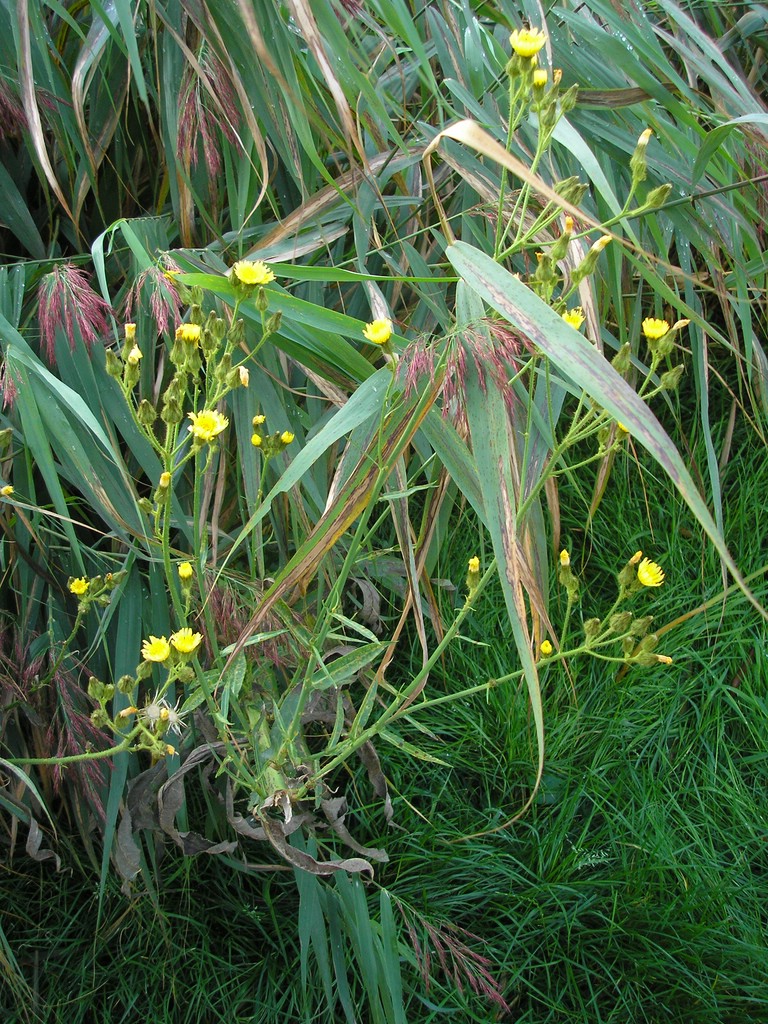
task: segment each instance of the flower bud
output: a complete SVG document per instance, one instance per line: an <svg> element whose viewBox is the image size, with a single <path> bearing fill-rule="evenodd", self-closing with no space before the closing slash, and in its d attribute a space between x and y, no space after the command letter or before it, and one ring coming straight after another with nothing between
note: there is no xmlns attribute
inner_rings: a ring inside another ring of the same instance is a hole
<svg viewBox="0 0 768 1024"><path fill-rule="evenodd" d="M105 353L106 363L106 371L113 378L118 379L122 376L123 366L120 360L112 349L107 349Z"/></svg>
<svg viewBox="0 0 768 1024"><path fill-rule="evenodd" d="M583 629L588 642L600 635L602 628L602 624L600 618L592 618L587 620L583 624Z"/></svg>
<svg viewBox="0 0 768 1024"><path fill-rule="evenodd" d="M631 366L631 345L627 341L619 350L613 358L611 364L618 374L623 376L627 373Z"/></svg>
<svg viewBox="0 0 768 1024"><path fill-rule="evenodd" d="M157 412L155 408L147 399L143 399L138 406L136 413L137 418L140 424L146 428L151 428L157 417Z"/></svg>
<svg viewBox="0 0 768 1024"><path fill-rule="evenodd" d="M671 183L666 183L649 191L647 195L643 206L648 209L657 209L665 204L671 193L673 187Z"/></svg>
<svg viewBox="0 0 768 1024"><path fill-rule="evenodd" d="M630 168L632 176L632 184L636 185L645 180L647 173L646 153L648 144L653 133L651 128L647 128L641 133L630 161Z"/></svg>
<svg viewBox="0 0 768 1024"><path fill-rule="evenodd" d="M671 391L677 390L684 371L683 364L678 364L663 374L660 379L660 386L662 390Z"/></svg>
<svg viewBox="0 0 768 1024"><path fill-rule="evenodd" d="M132 693L136 685L136 681L132 676L125 674L117 681L117 689L123 694L128 695Z"/></svg>

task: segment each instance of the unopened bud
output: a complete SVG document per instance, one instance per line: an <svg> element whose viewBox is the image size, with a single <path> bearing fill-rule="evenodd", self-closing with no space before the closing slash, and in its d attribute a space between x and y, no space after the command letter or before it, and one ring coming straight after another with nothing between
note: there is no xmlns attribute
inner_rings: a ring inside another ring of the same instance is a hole
<svg viewBox="0 0 768 1024"><path fill-rule="evenodd" d="M671 183L666 183L649 191L643 204L646 209L657 209L665 204L671 193L673 187Z"/></svg>
<svg viewBox="0 0 768 1024"><path fill-rule="evenodd" d="M631 365L631 346L628 342L621 346L621 347L612 360L612 365L616 372L623 376L627 373Z"/></svg>
<svg viewBox="0 0 768 1024"><path fill-rule="evenodd" d="M677 390L684 371L683 364L679 364L674 367L662 375L660 379L660 386L662 390L671 391Z"/></svg>
<svg viewBox="0 0 768 1024"><path fill-rule="evenodd" d="M140 403L136 411L137 418L140 424L146 428L151 427L157 416L157 412L155 408L147 399L143 399Z"/></svg>
<svg viewBox="0 0 768 1024"><path fill-rule="evenodd" d="M630 166L633 186L646 179L647 171L646 152L648 144L653 133L651 128L647 128L641 133L630 161Z"/></svg>

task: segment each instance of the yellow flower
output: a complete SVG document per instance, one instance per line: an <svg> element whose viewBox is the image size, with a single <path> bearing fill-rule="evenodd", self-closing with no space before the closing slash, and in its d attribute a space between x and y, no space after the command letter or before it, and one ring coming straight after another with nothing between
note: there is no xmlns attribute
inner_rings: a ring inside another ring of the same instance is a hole
<svg viewBox="0 0 768 1024"><path fill-rule="evenodd" d="M366 339L374 344L383 345L388 342L392 334L392 322L388 319L380 318L373 321L364 327L363 334Z"/></svg>
<svg viewBox="0 0 768 1024"><path fill-rule="evenodd" d="M280 436L280 441L282 445L286 446L290 444L295 440L295 436L292 432L288 431L283 431Z"/></svg>
<svg viewBox="0 0 768 1024"><path fill-rule="evenodd" d="M90 584L89 580L84 577L69 579L68 588L71 593L77 596L82 596L86 594L89 588Z"/></svg>
<svg viewBox="0 0 768 1024"><path fill-rule="evenodd" d="M548 74L546 70L542 69L538 69L534 71L533 78L533 84L534 88L543 88L546 86L548 79Z"/></svg>
<svg viewBox="0 0 768 1024"><path fill-rule="evenodd" d="M540 646L540 654L545 657L547 657L551 655L553 651L553 647L549 640L544 640Z"/></svg>
<svg viewBox="0 0 768 1024"><path fill-rule="evenodd" d="M144 356L138 346L134 344L127 356L127 362L132 366L137 366L139 362Z"/></svg>
<svg viewBox="0 0 768 1024"><path fill-rule="evenodd" d="M171 482L171 473L166 471L161 474L159 481L159 488L165 489L169 487Z"/></svg>
<svg viewBox="0 0 768 1024"><path fill-rule="evenodd" d="M178 572L180 579L185 581L190 579L193 575L193 567L189 561L184 561L178 564Z"/></svg>
<svg viewBox="0 0 768 1024"><path fill-rule="evenodd" d="M661 586L665 578L665 574L659 565L647 558L643 558L637 569L637 579L643 586L650 587L656 587Z"/></svg>
<svg viewBox="0 0 768 1024"><path fill-rule="evenodd" d="M198 343L201 333L201 328L198 324L186 323L180 325L176 328L175 337L179 340L190 343Z"/></svg>
<svg viewBox="0 0 768 1024"><path fill-rule="evenodd" d="M538 29L520 29L512 32L510 36L510 44L514 52L519 56L525 58L530 58L536 55L542 48L546 41L546 34Z"/></svg>
<svg viewBox="0 0 768 1024"><path fill-rule="evenodd" d="M177 651L182 654L190 654L194 652L200 644L202 640L202 633L193 633L191 628L186 627L180 629L171 635L170 642Z"/></svg>
<svg viewBox="0 0 768 1024"><path fill-rule="evenodd" d="M256 414L252 420L252 424L254 427L259 426L265 424L266 416L262 414Z"/></svg>
<svg viewBox="0 0 768 1024"><path fill-rule="evenodd" d="M562 314L562 319L572 327L577 330L579 330L584 322L585 318L582 307L578 306Z"/></svg>
<svg viewBox="0 0 768 1024"><path fill-rule="evenodd" d="M4 497L9 497L13 495L14 489L12 485L8 484L0 488L0 494Z"/></svg>
<svg viewBox="0 0 768 1024"><path fill-rule="evenodd" d="M245 285L265 285L269 284L275 280L275 275L263 261L253 261L243 260L235 263L231 269L230 274L236 278L239 282Z"/></svg>
<svg viewBox="0 0 768 1024"><path fill-rule="evenodd" d="M669 331L669 326L668 321L654 318L645 318L642 323L642 329L644 334L647 339L653 341L658 340L666 335Z"/></svg>
<svg viewBox="0 0 768 1024"><path fill-rule="evenodd" d="M205 410L199 413L192 412L188 414L193 424L187 428L196 439L205 442L210 442L228 426L229 421L224 415L214 410Z"/></svg>
<svg viewBox="0 0 768 1024"><path fill-rule="evenodd" d="M560 565L563 567L569 567L571 563L570 555L567 549L563 549L560 553L559 557Z"/></svg>
<svg viewBox="0 0 768 1024"><path fill-rule="evenodd" d="M660 654L656 654L655 656L658 662L666 665L673 664L673 659L668 656Z"/></svg>
<svg viewBox="0 0 768 1024"><path fill-rule="evenodd" d="M629 562L630 565L635 565L639 562L642 557L642 550L637 550L630 559Z"/></svg>
<svg viewBox="0 0 768 1024"><path fill-rule="evenodd" d="M251 444L257 447L261 447L263 443L263 438L258 434L254 433L251 438Z"/></svg>
<svg viewBox="0 0 768 1024"><path fill-rule="evenodd" d="M135 338L136 332L136 323L126 323L124 326L125 338L126 342L133 342Z"/></svg>
<svg viewBox="0 0 768 1024"><path fill-rule="evenodd" d="M250 374L249 369L241 365L238 369L239 375L240 385L246 388L249 386Z"/></svg>
<svg viewBox="0 0 768 1024"><path fill-rule="evenodd" d="M475 556L469 559L468 565L468 569L469 573L474 574L478 574L480 570L480 562L479 557Z"/></svg>
<svg viewBox="0 0 768 1024"><path fill-rule="evenodd" d="M145 661L152 662L161 663L167 660L171 652L171 649L166 637L157 637L150 635L149 639L143 641L142 650L142 656Z"/></svg>
<svg viewBox="0 0 768 1024"><path fill-rule="evenodd" d="M622 423L617 421L617 427L619 432L624 434L628 434L629 432L628 428Z"/></svg>

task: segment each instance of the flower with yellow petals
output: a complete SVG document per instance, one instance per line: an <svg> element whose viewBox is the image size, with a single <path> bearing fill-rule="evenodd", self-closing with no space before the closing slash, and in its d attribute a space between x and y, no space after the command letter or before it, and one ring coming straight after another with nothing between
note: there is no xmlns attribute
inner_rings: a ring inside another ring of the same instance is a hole
<svg viewBox="0 0 768 1024"><path fill-rule="evenodd" d="M261 447L263 444L263 439L261 435L254 433L251 438L251 442L253 446L257 447Z"/></svg>
<svg viewBox="0 0 768 1024"><path fill-rule="evenodd" d="M546 43L546 34L538 29L521 29L515 30L510 34L510 44L514 52L519 56L525 58L530 58L536 55Z"/></svg>
<svg viewBox="0 0 768 1024"><path fill-rule="evenodd" d="M190 412L188 415L192 422L188 429L196 440L209 443L219 434L225 430L229 422L227 417L215 410L204 410L199 413Z"/></svg>
<svg viewBox="0 0 768 1024"><path fill-rule="evenodd" d="M551 655L553 651L552 643L548 640L544 640L540 646L540 653L543 657L547 657Z"/></svg>
<svg viewBox="0 0 768 1024"><path fill-rule="evenodd" d="M186 581L192 578L193 574L193 567L189 561L184 561L179 563L178 568L178 573L179 577L182 581Z"/></svg>
<svg viewBox="0 0 768 1024"><path fill-rule="evenodd" d="M263 286L272 283L275 279L275 275L264 261L256 261L242 260L235 263L228 274L240 283L247 286Z"/></svg>
<svg viewBox="0 0 768 1024"><path fill-rule="evenodd" d="M84 577L70 579L68 586L69 591L76 596L80 597L86 594L90 586L90 583L88 579Z"/></svg>
<svg viewBox="0 0 768 1024"><path fill-rule="evenodd" d="M176 329L175 336L176 340L180 340L189 343L195 343L199 342L201 334L201 329L200 325L189 323L180 324Z"/></svg>
<svg viewBox="0 0 768 1024"><path fill-rule="evenodd" d="M172 634L170 638L170 642L177 652L186 655L193 654L202 641L202 634L198 632L194 633L190 627L184 627Z"/></svg>
<svg viewBox="0 0 768 1024"><path fill-rule="evenodd" d="M252 420L252 424L254 427L263 425L265 423L266 417L264 414L256 414Z"/></svg>
<svg viewBox="0 0 768 1024"><path fill-rule="evenodd" d="M547 85L548 77L548 72L543 69L535 69L533 76L533 86L537 89L542 89Z"/></svg>
<svg viewBox="0 0 768 1024"><path fill-rule="evenodd" d="M373 344L382 345L386 344L389 340L392 334L392 324L389 319L381 318L373 321L365 326L363 333L364 337Z"/></svg>
<svg viewBox="0 0 768 1024"><path fill-rule="evenodd" d="M137 366L143 357L142 353L138 346L134 344L127 356L127 363L132 366Z"/></svg>
<svg viewBox="0 0 768 1024"><path fill-rule="evenodd" d="M248 367L240 366L238 370L240 385L246 388L249 386L250 374Z"/></svg>
<svg viewBox="0 0 768 1024"><path fill-rule="evenodd" d="M478 574L480 570L480 562L479 557L475 556L469 559L468 565L468 569L469 573L474 574Z"/></svg>
<svg viewBox="0 0 768 1024"><path fill-rule="evenodd" d="M629 565L637 565L642 557L642 551L638 549L629 560Z"/></svg>
<svg viewBox="0 0 768 1024"><path fill-rule="evenodd" d="M159 485L160 488L165 489L169 487L171 482L171 473L166 471L160 474Z"/></svg>
<svg viewBox="0 0 768 1024"><path fill-rule="evenodd" d="M167 660L171 652L170 645L165 637L158 637L150 635L149 639L143 641L142 648L142 657L145 661L150 662L161 663Z"/></svg>
<svg viewBox="0 0 768 1024"><path fill-rule="evenodd" d="M295 440L295 436L292 432L288 431L283 431L280 436L280 441L282 445L286 446L290 444Z"/></svg>
<svg viewBox="0 0 768 1024"><path fill-rule="evenodd" d="M665 574L659 565L647 558L643 558L637 568L637 579L644 587L656 587L661 586L665 578Z"/></svg>
<svg viewBox="0 0 768 1024"><path fill-rule="evenodd" d="M14 494L14 489L12 485L8 484L0 488L0 494L4 497L10 497Z"/></svg>
<svg viewBox="0 0 768 1024"><path fill-rule="evenodd" d="M661 654L656 654L655 656L658 662L662 664L668 665L673 664L673 660L671 657Z"/></svg>
<svg viewBox="0 0 768 1024"><path fill-rule="evenodd" d="M570 566L571 562L570 555L567 549L563 549L560 553L559 558L560 564L562 567L566 567Z"/></svg>
<svg viewBox="0 0 768 1024"><path fill-rule="evenodd" d="M585 318L582 307L578 306L562 314L562 319L576 330L579 330L584 322Z"/></svg>
<svg viewBox="0 0 768 1024"><path fill-rule="evenodd" d="M654 318L645 318L642 323L642 330L647 340L654 341L659 340L669 332L670 328L668 322L665 320Z"/></svg>
<svg viewBox="0 0 768 1024"><path fill-rule="evenodd" d="M125 338L126 342L132 342L135 340L136 330L136 323L125 323L124 328Z"/></svg>

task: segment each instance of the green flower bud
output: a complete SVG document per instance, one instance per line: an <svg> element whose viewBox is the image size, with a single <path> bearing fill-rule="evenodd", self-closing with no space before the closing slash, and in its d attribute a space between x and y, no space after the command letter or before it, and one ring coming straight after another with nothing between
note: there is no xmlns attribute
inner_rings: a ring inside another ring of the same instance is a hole
<svg viewBox="0 0 768 1024"><path fill-rule="evenodd" d="M583 623L583 630L588 641L596 638L601 633L602 625L600 618L590 618Z"/></svg>
<svg viewBox="0 0 768 1024"><path fill-rule="evenodd" d="M180 403L173 398L166 397L161 415L162 420L169 424L181 423L184 414Z"/></svg>
<svg viewBox="0 0 768 1024"><path fill-rule="evenodd" d="M656 209L664 205L672 192L673 184L667 183L650 190L645 199L644 207L650 209Z"/></svg>
<svg viewBox="0 0 768 1024"><path fill-rule="evenodd" d="M611 364L618 374L623 376L627 373L631 365L631 344L628 342L621 346L621 347L612 360Z"/></svg>
<svg viewBox="0 0 768 1024"><path fill-rule="evenodd" d="M683 364L679 364L662 374L660 381L660 386L662 390L673 391L677 390L684 371Z"/></svg>
<svg viewBox="0 0 768 1024"><path fill-rule="evenodd" d="M267 311L269 304L269 298L264 288L260 287L256 294L255 304L258 311L262 313Z"/></svg>
<svg viewBox="0 0 768 1024"><path fill-rule="evenodd" d="M120 693L128 695L132 694L136 684L136 680L131 676L126 674L126 675L121 676L117 683L117 688Z"/></svg>
<svg viewBox="0 0 768 1024"><path fill-rule="evenodd" d="M282 312L278 311L268 318L265 325L264 336L267 337L277 332L280 328L282 317Z"/></svg>
<svg viewBox="0 0 768 1024"><path fill-rule="evenodd" d="M101 728L105 726L109 723L109 717L106 711L102 708L97 708L92 711L90 717L91 722L97 727Z"/></svg>
<svg viewBox="0 0 768 1024"><path fill-rule="evenodd" d="M123 365L121 361L114 352L113 350L107 349L105 354L106 362L106 371L113 378L118 379L121 377L123 370Z"/></svg>
<svg viewBox="0 0 768 1024"><path fill-rule="evenodd" d="M611 632L621 634L626 633L632 623L633 615L628 611L624 611L613 614L609 621L609 628Z"/></svg>
<svg viewBox="0 0 768 1024"><path fill-rule="evenodd" d="M143 399L139 405L136 414L138 420L141 425L147 429L151 427L157 418L157 410L147 399Z"/></svg>

